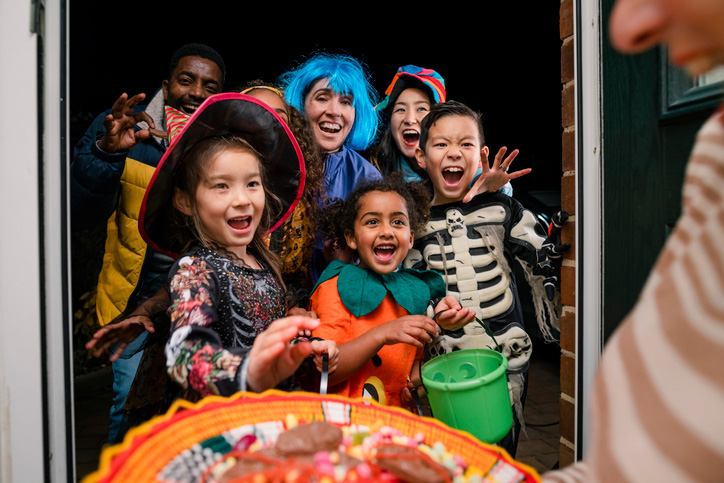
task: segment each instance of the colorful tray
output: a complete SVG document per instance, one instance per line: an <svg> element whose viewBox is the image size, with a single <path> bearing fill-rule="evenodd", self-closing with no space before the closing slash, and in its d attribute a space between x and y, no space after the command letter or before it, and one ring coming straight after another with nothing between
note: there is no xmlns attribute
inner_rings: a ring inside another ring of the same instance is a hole
<svg viewBox="0 0 724 483"><path fill-rule="evenodd" d="M466 432L455 430L432 418L420 417L402 409L383 406L372 401L300 392L289 393L272 390L260 394L239 393L229 398L210 396L195 404L182 400L177 401L168 412L130 430L122 443L105 448L101 454L99 470L84 478L83 483L138 482L195 482L205 470L233 447L233 442L253 430L258 435L262 433L272 439L281 431L290 415L300 421L325 420L335 424L355 424L377 429L382 426L392 426L411 438L421 432L427 441L443 443L448 452L459 455L470 465L488 473L499 462L494 472L499 472L501 466L519 472L524 482L540 482L540 477L534 469L512 459L503 448L482 443ZM505 481L493 477L489 481Z"/></svg>

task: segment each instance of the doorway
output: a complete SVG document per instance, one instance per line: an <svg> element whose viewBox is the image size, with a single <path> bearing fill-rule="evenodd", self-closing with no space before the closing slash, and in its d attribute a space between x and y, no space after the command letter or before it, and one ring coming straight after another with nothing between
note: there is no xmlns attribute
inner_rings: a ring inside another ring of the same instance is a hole
<svg viewBox="0 0 724 483"><path fill-rule="evenodd" d="M225 88L231 89L255 78L271 81L309 54L318 50L348 53L368 65L375 88L382 94L399 66L409 63L436 69L445 78L449 98L467 103L483 114L488 143L494 153L503 145L522 151L514 165L518 168L533 167L533 173L512 183L517 197L542 191L552 195L551 209L560 204L561 153L559 5L533 1L522 15L516 4L478 5L473 14L481 20L468 30L452 19L436 19L430 10L397 17L386 7L375 8L367 3L365 12L336 9L322 12L310 9L269 16L267 9L256 6L225 5L217 11L172 11L166 6L147 2L134 18L101 2L78 0L70 4L70 146L74 145L97 114L109 108L121 92L153 94L166 76L166 66L172 51L185 42L203 42L219 50L229 68ZM96 389L108 385L109 369L86 357L82 348L84 323L91 324L82 297L94 287L102 256L105 222L72 235L73 269L73 313L77 314L76 373ZM93 416L79 410L77 423L103 424L103 415ZM462 6L459 12L449 9L451 17L467 15Z"/></svg>

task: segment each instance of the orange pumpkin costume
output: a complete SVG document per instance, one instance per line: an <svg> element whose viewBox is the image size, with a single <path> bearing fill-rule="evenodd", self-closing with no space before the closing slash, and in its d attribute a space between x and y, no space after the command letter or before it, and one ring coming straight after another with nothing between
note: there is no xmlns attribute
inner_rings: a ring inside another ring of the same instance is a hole
<svg viewBox="0 0 724 483"><path fill-rule="evenodd" d="M437 273L407 269L382 276L350 264L335 261L330 264L322 275L310 298L310 310L316 311L321 323L312 335L342 344L358 337L375 327L409 314L418 315L423 314L428 303L433 299L444 296L444 283ZM386 405L402 407L401 394L407 383L414 361L422 358L422 349L409 344L400 343L385 346L358 371L346 380L330 388L330 392L353 398L368 397Z"/></svg>

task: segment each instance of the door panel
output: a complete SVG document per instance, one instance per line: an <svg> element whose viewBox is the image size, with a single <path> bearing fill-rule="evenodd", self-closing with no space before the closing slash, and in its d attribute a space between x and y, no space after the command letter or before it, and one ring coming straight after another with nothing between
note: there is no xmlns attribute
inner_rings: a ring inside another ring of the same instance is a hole
<svg viewBox="0 0 724 483"><path fill-rule="evenodd" d="M668 66L664 52L660 48L637 55L622 55L612 49L605 30L601 58L603 126L603 305L604 339L608 338L633 306L658 255L680 212L681 193L685 167L697 130L718 105L722 87L716 76L708 82L693 82L683 73ZM603 25L607 25L613 0L602 0Z"/></svg>

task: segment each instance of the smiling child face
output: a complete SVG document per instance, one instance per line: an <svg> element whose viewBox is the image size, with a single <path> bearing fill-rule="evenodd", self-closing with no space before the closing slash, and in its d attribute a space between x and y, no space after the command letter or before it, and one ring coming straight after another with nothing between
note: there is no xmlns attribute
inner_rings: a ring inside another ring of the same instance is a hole
<svg viewBox="0 0 724 483"><path fill-rule="evenodd" d="M403 156L410 159L414 159L416 147L418 147L421 129L420 124L422 120L429 112L431 105L429 97L423 90L415 88L407 88L398 97L393 106L390 118L390 131L394 141Z"/></svg>
<svg viewBox="0 0 724 483"><path fill-rule="evenodd" d="M439 118L429 129L425 150L418 147L416 151L416 157L419 165L426 170L434 186L433 206L462 200L467 192L476 172L482 165L481 151L485 146L481 146L479 129L475 120L467 116L459 115L452 115Z"/></svg>
<svg viewBox="0 0 724 483"><path fill-rule="evenodd" d="M238 149L228 149L218 153L209 163L204 178L196 189L192 204L181 191L177 191L174 206L187 216L193 216L194 205L204 235L217 245L232 252L244 261L247 257L246 247L251 243L263 215L265 204L265 194L259 161L255 154Z"/></svg>
<svg viewBox="0 0 724 483"><path fill-rule="evenodd" d="M357 251L360 261L360 267L370 269L379 274L386 274L395 271L400 265L412 247L413 239L406 202L397 192L372 191L362 196L359 201L359 208L355 219L353 232L348 232L345 236L348 246Z"/></svg>

